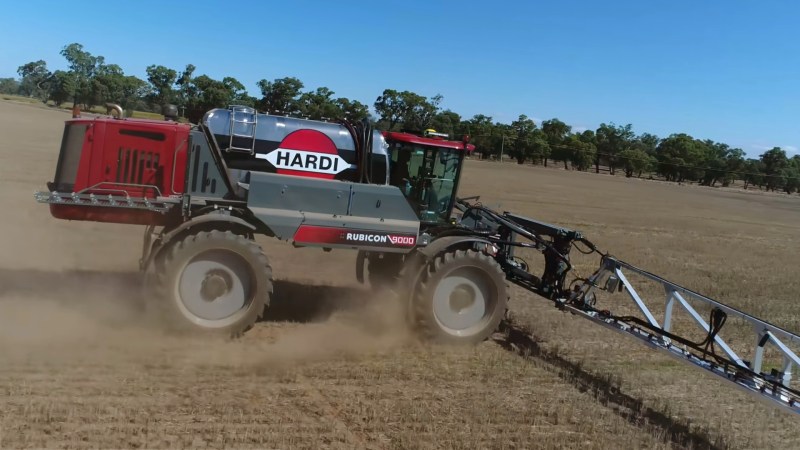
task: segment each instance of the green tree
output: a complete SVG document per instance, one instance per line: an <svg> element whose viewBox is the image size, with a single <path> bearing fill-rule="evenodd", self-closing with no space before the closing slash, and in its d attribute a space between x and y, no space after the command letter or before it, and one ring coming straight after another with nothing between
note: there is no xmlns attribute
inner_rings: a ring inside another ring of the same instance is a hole
<svg viewBox="0 0 800 450"><path fill-rule="evenodd" d="M216 80L206 75L201 75L191 78L187 83L184 78L180 83L182 95L186 96L185 104L186 116L192 123L197 123L207 111L216 108L225 108L234 104L246 104L255 100L248 96L242 84L234 78L226 77L222 80ZM191 73L195 70L193 65L191 69Z"/></svg>
<svg viewBox="0 0 800 450"><path fill-rule="evenodd" d="M633 144L634 148L643 151L649 155L655 158L657 153L656 150L660 142L660 138L653 134L645 132L638 136L635 140Z"/></svg>
<svg viewBox="0 0 800 450"><path fill-rule="evenodd" d="M356 100L352 100L342 97L336 99L335 103L342 115L342 117L353 122L357 122L370 117L368 106Z"/></svg>
<svg viewBox="0 0 800 450"><path fill-rule="evenodd" d="M232 97L231 91L220 81L212 78L206 75L201 75L193 79L193 83L197 89L198 95L194 106L205 111L215 108L222 107L226 107Z"/></svg>
<svg viewBox="0 0 800 450"><path fill-rule="evenodd" d="M728 175L728 158L732 150L727 144L715 142L711 140L706 140L702 142L704 154L703 158L697 164L705 168L701 182L705 186L714 186L718 181L724 183Z"/></svg>
<svg viewBox="0 0 800 450"><path fill-rule="evenodd" d="M147 82L135 76L123 76L113 92L115 96L111 99L121 105L130 115L142 102L146 97L148 86Z"/></svg>
<svg viewBox="0 0 800 450"><path fill-rule="evenodd" d="M800 190L800 155L796 155L788 160L788 165L783 171L783 173L785 180L784 190L789 194Z"/></svg>
<svg viewBox="0 0 800 450"><path fill-rule="evenodd" d="M90 109L93 105L91 102L93 88L92 82L97 72L98 68L104 65L104 57L100 56L95 56L84 50L82 45L78 43L73 43L62 48L61 55L67 60L70 70L74 77L75 81L75 91L73 95L73 106L83 102L85 109Z"/></svg>
<svg viewBox="0 0 800 450"><path fill-rule="evenodd" d="M549 146L552 150L552 156L554 160L563 162L565 169L568 169L567 163L572 158L572 149L566 145L567 138L571 131L571 126L570 126L556 118L542 121L542 131Z"/></svg>
<svg viewBox="0 0 800 450"><path fill-rule="evenodd" d="M374 107L379 116L379 124L385 129L389 131L394 131L403 124L406 107L404 100L400 92L392 89L385 89L381 95L375 100Z"/></svg>
<svg viewBox="0 0 800 450"><path fill-rule="evenodd" d="M286 78L276 79L271 82L265 79L260 80L257 84L261 92L262 96L257 105L259 109L272 114L281 114L289 116L298 115L302 113L299 97L304 86L302 82L298 79L293 77L284 77Z"/></svg>
<svg viewBox="0 0 800 450"><path fill-rule="evenodd" d="M249 95L244 85L234 77L224 77L222 81L223 86L229 91L230 95L229 104L222 105L226 107L235 104L245 106L255 107L257 99Z"/></svg>
<svg viewBox="0 0 800 450"><path fill-rule="evenodd" d="M642 172L649 169L651 165L651 157L644 150L637 148L627 148L618 153L616 157L624 171L625 176L629 178L636 174L640 177Z"/></svg>
<svg viewBox="0 0 800 450"><path fill-rule="evenodd" d="M599 173L599 167L601 160L605 160L609 167L610 174L614 174L616 157L617 153L631 147L635 136L632 130L632 124L620 125L602 123L596 131L595 136L597 150L597 154L595 162L596 169L596 173Z"/></svg>
<svg viewBox="0 0 800 450"><path fill-rule="evenodd" d="M596 159L596 148L594 142L594 131L588 130L582 133L570 135L567 139L566 144L570 150L570 160L572 167L582 171L588 170Z"/></svg>
<svg viewBox="0 0 800 450"><path fill-rule="evenodd" d="M502 158L509 148L512 148L515 142L516 137L516 133L513 127L509 124L494 122L490 128L489 144L493 154L498 154Z"/></svg>
<svg viewBox="0 0 800 450"><path fill-rule="evenodd" d="M534 121L522 113L516 121L512 122L511 127L514 133L514 139L513 150L510 155L518 160L518 164L522 164L528 159L542 157L548 152L550 148L544 149L547 144L546 139L542 133L536 133L537 127Z"/></svg>
<svg viewBox="0 0 800 450"><path fill-rule="evenodd" d="M657 148L658 170L668 181L673 181L680 182L699 179L703 171L697 168L702 165L706 158L707 147L701 142L684 133L679 134L673 134L661 141Z"/></svg>
<svg viewBox="0 0 800 450"><path fill-rule="evenodd" d="M743 168L744 172L743 178L745 191L751 185L762 186L764 178L763 173L763 168L761 160L749 159L744 162Z"/></svg>
<svg viewBox="0 0 800 450"><path fill-rule="evenodd" d="M723 186L727 187L732 183L736 176L736 174L745 170L745 160L744 156L745 154L743 150L739 148L732 148L728 153L725 160L727 174L723 181Z"/></svg>
<svg viewBox="0 0 800 450"><path fill-rule="evenodd" d="M460 115L448 109L448 110L441 111L434 115L431 121L430 126L438 132L445 133L454 138L460 138L460 125L462 120Z"/></svg>
<svg viewBox="0 0 800 450"><path fill-rule="evenodd" d="M514 133L510 125L494 123L491 117L483 114L475 114L471 119L463 121L459 125L460 132L470 136L470 141L475 147L476 152L480 153L482 158L497 157L501 150L505 150L504 145L510 144L514 138Z"/></svg>
<svg viewBox="0 0 800 450"><path fill-rule="evenodd" d="M411 131L420 132L430 127L434 118L439 112L439 105L442 99L442 95L436 95L429 100L428 98L409 91L400 92L392 89L387 89L375 100L374 107L380 118L378 127L391 131L399 129L406 129Z"/></svg>
<svg viewBox="0 0 800 450"><path fill-rule="evenodd" d="M46 65L45 60L37 60L39 61L30 62L18 67L17 72L21 78L19 89L19 94L27 96L34 97L46 102L48 95L48 90L46 84L50 80L51 74Z"/></svg>
<svg viewBox="0 0 800 450"><path fill-rule="evenodd" d="M529 147L529 154L534 163L541 161L546 168L551 154L552 150L543 132L539 129L535 129L533 132L533 137Z"/></svg>
<svg viewBox="0 0 800 450"><path fill-rule="evenodd" d="M404 119L404 127L413 131L420 132L431 127L433 119L440 111L439 105L443 98L441 95L436 95L430 99L413 93L406 93L405 97L407 108Z"/></svg>
<svg viewBox="0 0 800 450"><path fill-rule="evenodd" d="M338 98L334 98L335 92L326 87L320 87L315 90L303 93L299 96L298 101L301 115L314 120L330 120L345 119L354 122L369 118L369 111L367 106L357 101L342 97Z"/></svg>
<svg viewBox="0 0 800 450"><path fill-rule="evenodd" d="M314 91L306 92L300 95L299 100L301 115L313 120L331 120L339 118L343 115L341 110L334 97L334 92L326 87L319 87Z"/></svg>
<svg viewBox="0 0 800 450"><path fill-rule="evenodd" d="M184 70L176 79L175 84L177 87L177 91L175 94L177 105L185 109L189 103L197 94L194 85L192 84L193 74L196 69L194 65L188 63Z"/></svg>
<svg viewBox="0 0 800 450"><path fill-rule="evenodd" d="M146 97L153 110L158 111L165 105L175 103L176 97L173 87L178 79L178 72L162 65L151 65L146 68L147 80L151 87L151 93ZM191 72L188 77L191 78Z"/></svg>
<svg viewBox="0 0 800 450"><path fill-rule="evenodd" d="M53 73L49 91L49 100L52 100L56 106L60 106L72 98L76 89L75 85L76 83L74 75L70 72L58 70Z"/></svg>
<svg viewBox="0 0 800 450"><path fill-rule="evenodd" d="M784 179L784 184L783 189L787 194L791 194L797 191L800 187L800 168L792 166L790 166L782 170L782 175Z"/></svg>
<svg viewBox="0 0 800 450"><path fill-rule="evenodd" d="M177 104L183 109L185 117L191 122L195 123L199 122L207 111L216 108L226 108L231 105L256 106L258 100L248 94L243 84L234 77L226 77L221 80L213 79L207 75L193 76L196 69L195 65L189 64L176 80L174 85L178 88L173 91L173 97Z"/></svg>
<svg viewBox="0 0 800 450"><path fill-rule="evenodd" d="M19 93L20 88L20 84L16 79L12 78L0 78L0 94L8 94L15 95Z"/></svg>
<svg viewBox="0 0 800 450"><path fill-rule="evenodd" d="M775 190L783 187L785 180L783 174L784 170L789 166L789 161L784 150L779 147L774 147L760 156L761 161L764 174L765 185L767 190Z"/></svg>

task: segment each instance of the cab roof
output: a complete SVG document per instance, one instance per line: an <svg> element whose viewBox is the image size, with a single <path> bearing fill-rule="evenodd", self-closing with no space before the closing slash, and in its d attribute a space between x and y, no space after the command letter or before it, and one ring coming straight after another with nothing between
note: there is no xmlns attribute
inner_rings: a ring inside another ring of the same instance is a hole
<svg viewBox="0 0 800 450"><path fill-rule="evenodd" d="M469 153L475 150L475 146L471 144L466 144L466 149L464 142L430 138L401 132L384 132L382 133L387 141L400 142L434 147L454 149L457 150L465 150Z"/></svg>

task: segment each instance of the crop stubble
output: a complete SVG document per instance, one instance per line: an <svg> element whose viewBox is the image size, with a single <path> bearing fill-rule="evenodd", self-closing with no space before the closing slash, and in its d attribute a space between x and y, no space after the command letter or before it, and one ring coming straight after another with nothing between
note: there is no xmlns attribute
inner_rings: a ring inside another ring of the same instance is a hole
<svg viewBox="0 0 800 450"><path fill-rule="evenodd" d="M0 447L68 447L435 448L650 448L726 446L744 448L800 445L800 440L789 432L796 420L614 335L564 315L516 288L512 302L516 323L533 330L534 338L514 336L468 349L432 348L413 341L388 300L355 285L352 253L297 249L276 241L259 239L270 257L277 277L275 305L271 317L235 343L164 336L145 322L137 296L135 267L142 231L140 227L57 221L31 198L53 175L65 113L0 101L0 204L5 212L0 241ZM798 199L782 196L731 192L548 169L468 162L461 193L482 195L485 204L582 230L602 249L796 331L800 325L792 294L797 291ZM584 276L594 269L596 258L577 258L576 267Z"/></svg>

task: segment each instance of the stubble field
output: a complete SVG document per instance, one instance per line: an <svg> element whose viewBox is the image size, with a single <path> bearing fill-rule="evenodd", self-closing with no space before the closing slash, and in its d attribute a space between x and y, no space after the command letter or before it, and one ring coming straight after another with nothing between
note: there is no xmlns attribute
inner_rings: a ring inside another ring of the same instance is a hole
<svg viewBox="0 0 800 450"><path fill-rule="evenodd" d="M239 341L223 342L166 336L147 324L141 309L136 270L143 228L130 226L57 221L31 195L53 177L65 112L0 101L0 206L4 213L0 238L0 447L127 448L235 447L252 448L798 448L797 419L617 335L566 315L521 290L513 288L514 323L533 332L497 338L470 349L431 347L414 341L389 301L354 282L354 252L294 249L284 242L258 239L271 259L277 280L274 305L263 322ZM800 331L800 316L795 299L799 287L800 198L718 190L540 168L469 161L461 188L462 195L480 194L485 205L580 229L603 250L794 331ZM576 269L584 276L593 271L597 258L576 258Z"/></svg>

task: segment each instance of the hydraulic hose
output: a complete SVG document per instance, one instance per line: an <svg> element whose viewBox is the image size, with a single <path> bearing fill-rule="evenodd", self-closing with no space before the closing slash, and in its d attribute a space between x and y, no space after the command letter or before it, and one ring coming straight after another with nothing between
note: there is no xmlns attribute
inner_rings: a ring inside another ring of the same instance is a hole
<svg viewBox="0 0 800 450"><path fill-rule="evenodd" d="M338 122L347 129L353 139L358 169L358 183L371 183L372 172L371 163L371 159L373 139L373 129L368 120L365 119L355 124L345 120Z"/></svg>
<svg viewBox="0 0 800 450"><path fill-rule="evenodd" d="M469 205L462 215L466 215L472 210L482 211L491 217L494 221L503 225L509 228L513 231L543 246L557 258L566 264L567 267L564 273L568 272L573 268L568 258L558 251L552 243L540 238L534 233L531 232L507 219L502 217L498 214L490 209L483 206L473 205Z"/></svg>

